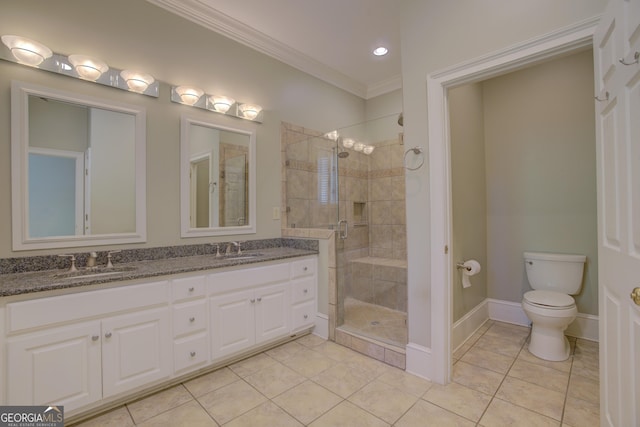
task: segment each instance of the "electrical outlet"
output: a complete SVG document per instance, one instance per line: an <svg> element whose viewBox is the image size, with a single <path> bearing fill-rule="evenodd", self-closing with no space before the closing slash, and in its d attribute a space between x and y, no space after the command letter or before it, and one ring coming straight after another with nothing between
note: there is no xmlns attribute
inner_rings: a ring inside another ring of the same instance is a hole
<svg viewBox="0 0 640 427"><path fill-rule="evenodd" d="M278 207L273 207L272 215L272 219L275 220L279 220L280 218L280 208Z"/></svg>

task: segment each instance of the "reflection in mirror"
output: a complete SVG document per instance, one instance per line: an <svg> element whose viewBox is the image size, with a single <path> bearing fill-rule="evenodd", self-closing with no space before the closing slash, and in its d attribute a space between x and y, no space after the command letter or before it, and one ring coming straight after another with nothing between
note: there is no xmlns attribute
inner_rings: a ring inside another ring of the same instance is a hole
<svg viewBox="0 0 640 427"><path fill-rule="evenodd" d="M181 196L182 236L187 237L255 233L255 134L251 131L231 128L183 116L181 126Z"/></svg>
<svg viewBox="0 0 640 427"><path fill-rule="evenodd" d="M145 184L144 180L145 114L143 109L21 83L14 82L12 88L12 170L13 206L13 250L82 246L145 241Z"/></svg>

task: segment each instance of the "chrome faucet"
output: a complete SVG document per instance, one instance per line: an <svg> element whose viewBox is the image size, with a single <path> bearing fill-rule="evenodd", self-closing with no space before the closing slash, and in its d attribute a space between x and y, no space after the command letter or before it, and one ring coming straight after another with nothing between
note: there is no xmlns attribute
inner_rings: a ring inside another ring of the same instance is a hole
<svg viewBox="0 0 640 427"><path fill-rule="evenodd" d="M242 253L241 252L240 245L238 242L230 242L227 247L226 250L225 255L232 255L232 247L237 247L238 249L238 254Z"/></svg>
<svg viewBox="0 0 640 427"><path fill-rule="evenodd" d="M95 252L90 252L87 260L86 267L90 269L95 268L96 266L97 257L97 253Z"/></svg>
<svg viewBox="0 0 640 427"><path fill-rule="evenodd" d="M75 255L71 254L70 255L66 254L57 255L60 257L66 257L70 258L71 263L70 267L68 271L71 272L76 272L77 270L75 263L76 260Z"/></svg>

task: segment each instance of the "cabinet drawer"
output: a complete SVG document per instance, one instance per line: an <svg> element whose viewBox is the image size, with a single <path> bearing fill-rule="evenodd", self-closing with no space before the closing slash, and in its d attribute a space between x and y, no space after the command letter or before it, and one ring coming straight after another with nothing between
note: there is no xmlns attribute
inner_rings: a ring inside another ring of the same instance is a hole
<svg viewBox="0 0 640 427"><path fill-rule="evenodd" d="M206 330L207 324L207 317L206 300L196 300L198 301L189 302L175 305L173 309L173 335L176 337L187 334Z"/></svg>
<svg viewBox="0 0 640 427"><path fill-rule="evenodd" d="M315 316L316 312L315 307L315 301L308 301L310 302L303 303L293 306L292 313L292 332L303 328L314 325L315 321Z"/></svg>
<svg viewBox="0 0 640 427"><path fill-rule="evenodd" d="M204 297L206 290L206 281L205 276L195 276L193 277L189 277L172 280L172 291L173 301L179 301L197 297Z"/></svg>
<svg viewBox="0 0 640 427"><path fill-rule="evenodd" d="M174 372L177 372L189 369L194 369L202 365L207 364L209 360L208 349L208 338L206 333L202 333L197 335L174 341Z"/></svg>
<svg viewBox="0 0 640 427"><path fill-rule="evenodd" d="M308 277L310 278L301 279L292 283L292 303L294 304L309 300L315 298L315 284L316 282L315 277Z"/></svg>
<svg viewBox="0 0 640 427"><path fill-rule="evenodd" d="M291 262L291 278L295 278L315 275L316 271L316 266L315 259L309 258L310 259L305 259L297 261Z"/></svg>

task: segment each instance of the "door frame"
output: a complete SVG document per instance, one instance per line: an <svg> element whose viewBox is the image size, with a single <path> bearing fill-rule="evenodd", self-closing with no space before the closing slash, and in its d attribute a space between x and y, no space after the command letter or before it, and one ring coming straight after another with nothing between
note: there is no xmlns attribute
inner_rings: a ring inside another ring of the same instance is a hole
<svg viewBox="0 0 640 427"><path fill-rule="evenodd" d="M450 138L449 131L448 90L461 85L476 82L521 69L536 63L592 46L593 35L600 19L598 16L536 38L446 69L435 72L427 77L427 97L429 130L428 135L429 159L431 252L430 256L431 270L431 344L430 379L440 384L447 384L451 381L452 273L451 243L452 227Z"/></svg>

